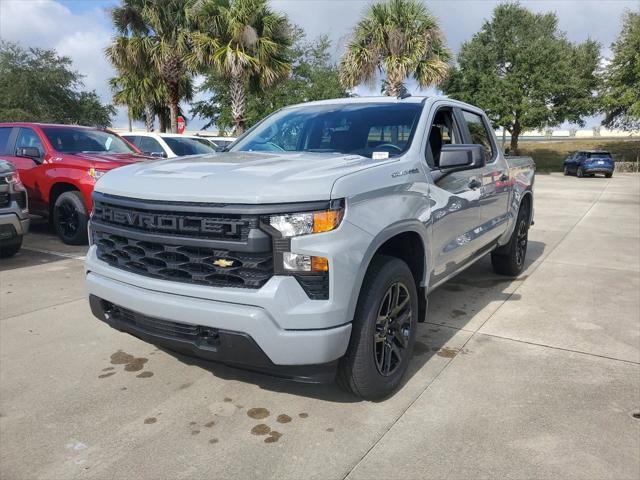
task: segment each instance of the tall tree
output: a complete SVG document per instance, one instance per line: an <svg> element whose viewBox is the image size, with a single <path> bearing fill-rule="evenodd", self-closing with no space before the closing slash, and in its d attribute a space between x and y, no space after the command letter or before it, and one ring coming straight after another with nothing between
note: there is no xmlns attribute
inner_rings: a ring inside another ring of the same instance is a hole
<svg viewBox="0 0 640 480"><path fill-rule="evenodd" d="M0 107L0 121L30 121L107 126L111 126L111 118L115 113L113 106L103 104L94 92L82 91L82 75L72 69L72 62L70 58L58 55L55 50L37 49L33 48L25 49L14 43L0 41Z"/></svg>
<svg viewBox="0 0 640 480"><path fill-rule="evenodd" d="M341 77L344 85L350 89L363 82L373 83L378 73L384 75L383 88L384 93L389 96L397 96L404 91L404 82L412 76L421 87L439 84L446 76L450 57L436 19L420 0L390 0L376 3L370 6L365 16L356 26L340 65Z"/></svg>
<svg viewBox="0 0 640 480"><path fill-rule="evenodd" d="M192 36L193 44L193 52L189 57L192 64L197 65L204 71L211 69L228 82L229 95L236 134L242 133L246 125L246 92L251 83L262 89L272 86L290 74L291 66L288 54L292 42L290 26L286 17L273 11L269 6L267 0L201 0L194 3L189 13L198 27Z"/></svg>
<svg viewBox="0 0 640 480"><path fill-rule="evenodd" d="M292 69L291 75L279 83L277 87L264 90L249 87L246 93L245 123L248 128L274 111L290 104L348 96L346 89L341 85L336 65L332 62L329 51L331 43L325 35L313 41L307 41L302 30L294 27L294 44L291 51ZM200 90L210 92L211 96L208 100L198 102L193 105L192 113L208 120L204 128L214 126L223 131L233 130L234 120L231 109L231 102L227 80L214 73L209 75Z"/></svg>
<svg viewBox="0 0 640 480"><path fill-rule="evenodd" d="M457 58L458 66L453 68L442 89L451 97L477 105L484 109L495 124L504 127L511 135L511 151L517 152L519 136L525 129L538 129L568 121L584 126L583 117L593 114L597 109L597 103L594 93L598 85L596 71L600 56L600 47L596 42L589 40L581 44L573 44L567 40L565 34L559 31L555 13L535 14L515 2L497 6L490 21L486 21L479 32L463 44Z"/></svg>
<svg viewBox="0 0 640 480"><path fill-rule="evenodd" d="M179 103L185 93L180 89L184 82L184 78L192 75L185 59L191 51L190 40L191 31L186 12L188 3L183 0L123 0L121 5L113 9L111 13L113 23L118 34L107 52L112 61L116 59L127 74L136 73L143 77L147 71L151 77L156 75L161 79L166 88L171 119L171 131L177 133L177 120L179 109ZM154 71L150 71L150 66Z"/></svg>
<svg viewBox="0 0 640 480"><path fill-rule="evenodd" d="M619 37L612 45L613 58L610 63L603 68L602 76L603 80L602 101L605 117L603 124L609 127L620 128L626 130L640 129L640 11L626 11L623 21L623 27Z"/></svg>

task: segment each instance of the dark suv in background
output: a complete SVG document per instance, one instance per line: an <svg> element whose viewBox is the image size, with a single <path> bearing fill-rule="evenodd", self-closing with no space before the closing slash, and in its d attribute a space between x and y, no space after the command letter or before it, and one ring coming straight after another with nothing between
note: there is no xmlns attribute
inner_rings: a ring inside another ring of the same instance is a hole
<svg viewBox="0 0 640 480"><path fill-rule="evenodd" d="M15 255L21 247L23 236L27 233L29 226L29 221L27 207L27 194L13 165L3 160L0 160L0 258L5 258Z"/></svg>
<svg viewBox="0 0 640 480"><path fill-rule="evenodd" d="M592 176L598 173L604 174L605 178L611 178L614 170L614 161L610 152L604 151L578 151L568 156L564 162L564 175L575 175L579 177Z"/></svg>

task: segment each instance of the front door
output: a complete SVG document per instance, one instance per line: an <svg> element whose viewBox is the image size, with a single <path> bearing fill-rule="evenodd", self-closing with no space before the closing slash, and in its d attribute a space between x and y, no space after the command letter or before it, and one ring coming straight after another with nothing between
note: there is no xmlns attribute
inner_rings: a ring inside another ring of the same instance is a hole
<svg viewBox="0 0 640 480"><path fill-rule="evenodd" d="M431 186L429 194L431 205L433 256L432 260L434 267L430 284L435 284L459 270L477 250L477 228L480 223L480 197L481 177L479 169L450 173ZM451 107L442 107L437 110L431 123L427 151L427 162L432 169L438 169L439 156L443 145L464 143L461 129Z"/></svg>

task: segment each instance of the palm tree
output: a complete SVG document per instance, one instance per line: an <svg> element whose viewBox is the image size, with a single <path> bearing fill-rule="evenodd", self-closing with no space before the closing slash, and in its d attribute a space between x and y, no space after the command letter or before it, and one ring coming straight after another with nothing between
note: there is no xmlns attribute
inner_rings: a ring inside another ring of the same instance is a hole
<svg viewBox="0 0 640 480"><path fill-rule="evenodd" d="M165 86L171 120L171 130L177 133L177 120L179 109L179 103L184 93L181 89L186 77L190 77L191 73L185 60L190 51L190 30L186 13L187 3L183 0L123 0L121 6L114 8L111 13L112 19L118 35L107 50L109 58L118 62L128 72L136 72L141 76L158 77Z"/></svg>
<svg viewBox="0 0 640 480"><path fill-rule="evenodd" d="M352 88L363 82L374 83L377 71L386 75L383 85L384 93L389 96L398 96L403 90L405 80L412 76L421 87L442 83L447 74L450 54L446 47L436 19L419 0L391 0L372 4L365 16L357 25L340 64L341 79L346 88Z"/></svg>
<svg viewBox="0 0 640 480"><path fill-rule="evenodd" d="M235 125L235 134L241 134L245 128L245 91L251 84L263 89L272 86L290 74L291 68L289 50L292 44L291 28L286 17L271 10L266 0L201 0L193 4L189 12L197 27L192 36L193 51L189 58L191 65L196 66L202 71L213 70L228 82L232 113Z"/></svg>

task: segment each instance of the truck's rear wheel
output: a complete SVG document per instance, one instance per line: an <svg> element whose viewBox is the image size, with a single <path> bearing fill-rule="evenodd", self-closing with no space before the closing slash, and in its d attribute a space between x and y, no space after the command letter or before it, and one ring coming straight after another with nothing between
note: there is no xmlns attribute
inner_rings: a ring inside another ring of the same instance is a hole
<svg viewBox="0 0 640 480"><path fill-rule="evenodd" d="M345 356L341 359L337 378L340 385L346 390L362 398L369 400L381 399L391 394L398 388L410 362L417 325L418 307L417 290L413 276L408 266L400 259L381 255L374 258L364 280L354 320L349 347Z"/></svg>
<svg viewBox="0 0 640 480"><path fill-rule="evenodd" d="M88 214L81 194L77 191L68 191L63 193L56 199L53 210L53 224L56 232L63 242L70 245L83 245L88 243L87 225L88 221Z"/></svg>
<svg viewBox="0 0 640 480"><path fill-rule="evenodd" d="M495 273L503 275L516 276L520 274L524 267L525 258L528 244L529 212L527 206L522 205L519 210L515 228L510 239L509 243L495 251L491 255L492 265Z"/></svg>

